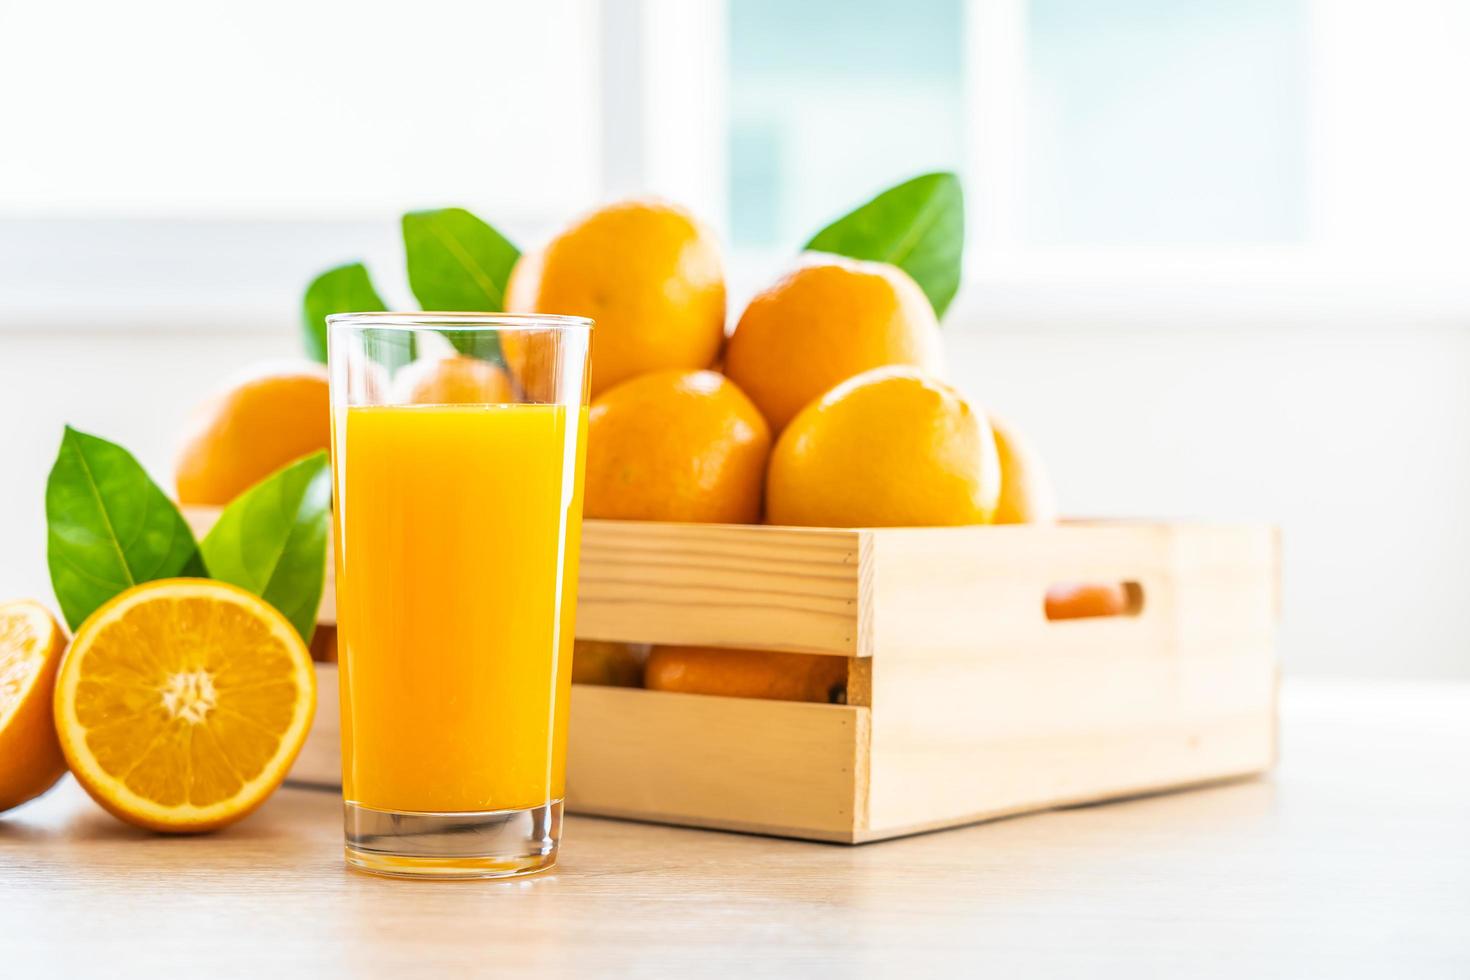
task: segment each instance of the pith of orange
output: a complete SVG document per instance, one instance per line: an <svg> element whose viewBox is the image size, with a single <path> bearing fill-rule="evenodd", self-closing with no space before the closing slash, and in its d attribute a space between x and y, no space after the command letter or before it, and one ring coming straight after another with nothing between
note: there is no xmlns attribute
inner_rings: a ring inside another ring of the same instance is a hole
<svg viewBox="0 0 1470 980"><path fill-rule="evenodd" d="M184 442L176 464L175 479L178 502L191 505L226 505L237 495L293 460L330 446L328 381L325 370L315 365L258 367L226 385L196 411L193 425Z"/></svg>
<svg viewBox="0 0 1470 980"><path fill-rule="evenodd" d="M879 368L846 381L803 410L781 435L773 451L767 476L766 521L773 524L840 527L920 526L983 524L992 520L999 496L1001 477L996 445L985 415L948 386L912 368Z"/></svg>
<svg viewBox="0 0 1470 980"><path fill-rule="evenodd" d="M746 391L778 433L808 404L839 383L869 369L887 365L911 365L937 375L943 372L942 340L931 304L913 279L895 266L816 254L750 301L729 340L724 359L724 372Z"/></svg>
<svg viewBox="0 0 1470 980"><path fill-rule="evenodd" d="M239 819L261 804L284 778L305 739L315 708L315 681L307 648L286 618L263 600L233 585L201 579L167 579L132 587L99 608L80 627L58 673L53 710L62 749L76 779L100 805L125 821L159 831L181 833L211 830Z"/></svg>
<svg viewBox="0 0 1470 980"><path fill-rule="evenodd" d="M645 687L655 690L737 697L833 703L845 701L848 661L845 657L771 651L670 645L652 647L645 669Z"/></svg>
<svg viewBox="0 0 1470 980"><path fill-rule="evenodd" d="M44 793L66 772L66 763L58 742L52 716L52 694L56 672L66 646L66 636L49 611L37 602L24 600L0 603L0 811L7 810Z"/></svg>
<svg viewBox="0 0 1470 980"><path fill-rule="evenodd" d="M723 340L726 296L722 260L718 244L710 232L684 209L659 201L633 200L606 206L583 217L551 240L542 251L525 254L514 268L505 295L508 310L587 316L596 321L590 387L594 396L623 381L643 373L675 368L702 369L714 362ZM513 350L508 345L507 358L520 377Z"/></svg>
<svg viewBox="0 0 1470 980"><path fill-rule="evenodd" d="M770 444L769 429L760 413L731 381L711 371L669 371L642 376L613 387L594 400L589 412L584 515L590 518L750 524L759 520L763 477Z"/></svg>

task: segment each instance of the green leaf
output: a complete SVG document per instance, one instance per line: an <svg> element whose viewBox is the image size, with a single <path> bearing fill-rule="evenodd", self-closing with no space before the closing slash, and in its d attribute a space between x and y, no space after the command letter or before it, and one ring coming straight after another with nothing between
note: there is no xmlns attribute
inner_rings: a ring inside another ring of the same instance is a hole
<svg viewBox="0 0 1470 980"><path fill-rule="evenodd" d="M941 318L957 293L961 279L964 229L963 193L959 179L954 173L942 172L919 176L891 188L819 231L805 246L806 250L826 252L863 260L888 262L905 270L922 289Z"/></svg>
<svg viewBox="0 0 1470 980"><path fill-rule="evenodd" d="M461 207L406 213L401 219L410 287L424 310L463 312L498 312L504 310L505 292L511 271L521 252L491 225ZM480 356L494 356L494 350L480 350L474 335L450 333L445 334L460 352Z"/></svg>
<svg viewBox="0 0 1470 980"><path fill-rule="evenodd" d="M497 312L503 310L505 289L512 269L520 254L517 248L488 223L460 207L405 213L402 221L408 276L412 291L424 310Z"/></svg>
<svg viewBox="0 0 1470 980"><path fill-rule="evenodd" d="M337 313L383 311L387 307L376 291L365 266L360 262L343 265L324 272L310 283L303 298L303 340L308 354L316 360L324 364L327 360L326 317Z"/></svg>
<svg viewBox="0 0 1470 980"><path fill-rule="evenodd" d="M331 495L330 474L326 452L319 452L290 464L238 496L225 510L200 545L212 578L242 587L271 603L290 620L306 642L310 642L324 585Z"/></svg>
<svg viewBox="0 0 1470 980"><path fill-rule="evenodd" d="M99 606L133 585L161 578L204 574L194 536L175 505L152 480L129 452L117 445L67 426L47 482L48 564L57 599L69 626L74 630Z"/></svg>

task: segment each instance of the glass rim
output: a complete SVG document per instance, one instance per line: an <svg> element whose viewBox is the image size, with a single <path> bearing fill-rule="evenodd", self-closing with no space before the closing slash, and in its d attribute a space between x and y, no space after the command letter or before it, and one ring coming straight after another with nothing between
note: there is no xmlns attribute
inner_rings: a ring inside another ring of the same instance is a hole
<svg viewBox="0 0 1470 980"><path fill-rule="evenodd" d="M325 318L329 328L356 327L389 330L438 330L461 331L488 330L592 330L594 322L591 318L571 315L532 313L506 313L419 311L407 312L374 311L331 314Z"/></svg>

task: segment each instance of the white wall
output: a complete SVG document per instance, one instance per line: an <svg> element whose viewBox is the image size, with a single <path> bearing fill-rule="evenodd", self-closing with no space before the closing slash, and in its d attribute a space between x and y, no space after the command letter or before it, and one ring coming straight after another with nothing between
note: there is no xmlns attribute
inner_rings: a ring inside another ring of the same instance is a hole
<svg viewBox="0 0 1470 980"><path fill-rule="evenodd" d="M1281 645L1286 668L1295 673L1470 677L1470 605L1464 601L1470 522L1465 503L1470 497L1470 389L1464 378L1470 359L1470 332L1455 327L1346 332L1334 327L1176 328L1037 334L967 332L953 335L957 376L966 388L1029 431L1050 463L1065 513L1080 516L1134 516L1253 520L1276 522L1284 531L1284 610Z"/></svg>
<svg viewBox="0 0 1470 980"><path fill-rule="evenodd" d="M224 376L255 360L297 355L296 337L286 329L258 335L202 327L196 332L93 331L82 329L10 334L0 329L0 511L0 598L31 596L52 600L46 564L44 487L65 423L120 443L136 454L161 486L172 493L172 463L188 414Z"/></svg>
<svg viewBox="0 0 1470 980"><path fill-rule="evenodd" d="M593 0L417 0L411 5L385 0L256 0L226 5L183 0L59 3L17 0L0 6L0 214L101 216L356 217L374 214L387 200L411 208L455 203L501 215L555 213L596 194L599 141L597 7Z"/></svg>
<svg viewBox="0 0 1470 980"><path fill-rule="evenodd" d="M947 328L956 379L974 396L1030 432L1053 468L1065 509L1072 515L1187 517L1275 521L1286 531L1285 612L1281 646L1287 670L1293 673L1470 677L1470 608L1463 596L1470 531L1465 502L1470 499L1470 387L1463 380L1470 357L1470 332L1456 326L1386 324L1379 328L1303 325L1146 324L1095 329L1080 321L1072 326L952 324ZM295 354L294 325L284 318L251 331L202 327L196 330L0 332L0 596L50 594L45 568L43 486L64 421L129 445L166 486L178 433L189 409L221 378L252 360Z"/></svg>

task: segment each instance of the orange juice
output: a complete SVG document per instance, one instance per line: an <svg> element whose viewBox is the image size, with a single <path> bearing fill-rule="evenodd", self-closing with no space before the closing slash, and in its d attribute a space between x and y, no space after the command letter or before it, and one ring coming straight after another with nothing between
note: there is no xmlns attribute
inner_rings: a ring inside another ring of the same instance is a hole
<svg viewBox="0 0 1470 980"><path fill-rule="evenodd" d="M566 716L576 594L586 409L555 404L353 406L339 411L335 419L338 634L340 654L344 799L370 808L425 812L491 811L538 806L563 797Z"/></svg>

